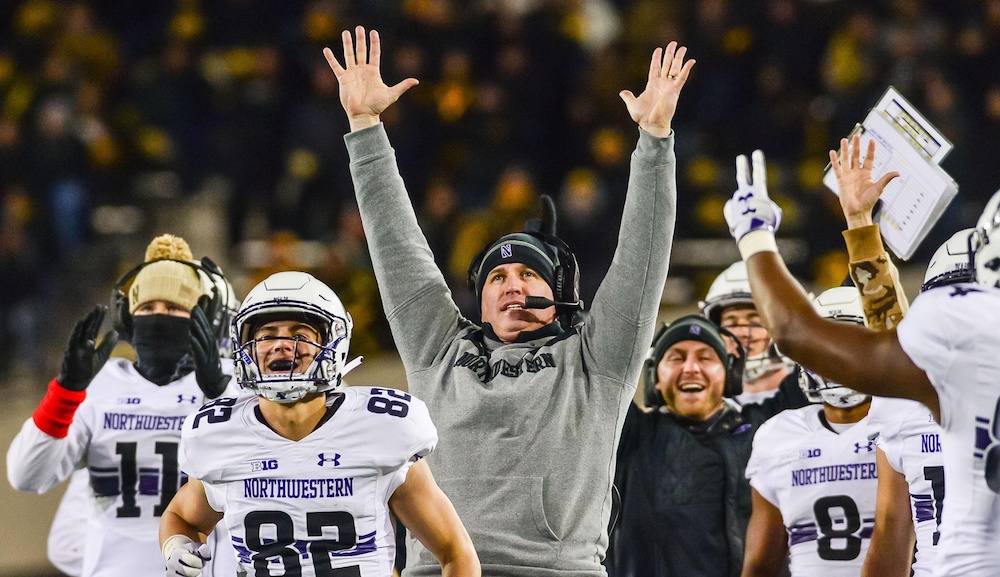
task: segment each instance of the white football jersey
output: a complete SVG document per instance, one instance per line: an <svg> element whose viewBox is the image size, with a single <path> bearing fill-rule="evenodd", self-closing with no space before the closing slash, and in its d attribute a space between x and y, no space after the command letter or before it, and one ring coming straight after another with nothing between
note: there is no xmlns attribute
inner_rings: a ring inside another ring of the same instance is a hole
<svg viewBox="0 0 1000 577"><path fill-rule="evenodd" d="M877 480L874 442L868 439L865 418L839 435L827 428L821 419L822 405L810 405L799 409L783 411L765 422L756 433L746 475L757 492L780 510L788 535L790 567L792 576L855 577L859 575L868 547L874 522Z"/></svg>
<svg viewBox="0 0 1000 577"><path fill-rule="evenodd" d="M178 466L178 450L184 418L206 401L193 373L161 387L143 378L128 360L114 357L106 363L92 381L65 438L54 438L39 430L32 419L27 420L8 451L8 475L17 485L38 493L44 493L81 468L88 469L90 496L86 501L90 506L81 574L85 577L132 575L144 577L163 575L164 563L158 542L160 516L178 489L188 479ZM213 575L210 563L205 576Z"/></svg>
<svg viewBox="0 0 1000 577"><path fill-rule="evenodd" d="M1000 290L973 284L958 284L933 289L920 294L899 326L897 334L901 346L912 361L926 373L937 392L940 405L941 442L945 463L945 484L947 491L941 524L935 575L961 575L965 577L994 577L1000 573L1000 459L1000 305Z"/></svg>
<svg viewBox="0 0 1000 577"><path fill-rule="evenodd" d="M338 575L361 577L384 577L391 574L395 556L395 531L387 503L391 495L403 482L412 463L429 454L437 443L437 433L424 403L405 392L384 388L340 388L327 402L332 406L341 403L330 418L304 439L294 442L279 436L261 420L258 398L221 398L207 404L185 422L180 457L182 468L203 481L210 505L223 514L240 564L250 577L264 577L274 574L311 576Z"/></svg>
<svg viewBox="0 0 1000 577"><path fill-rule="evenodd" d="M89 485L89 477L86 469L79 469L73 473L61 499L50 528L47 541L47 555L50 562L63 573L72 577L79 577L82 572L84 548L87 538L90 513L94 508L91 503L92 495Z"/></svg>
<svg viewBox="0 0 1000 577"><path fill-rule="evenodd" d="M882 450L890 466L904 476L909 487L911 510L916 536L916 548L912 569L914 577L929 577L932 573L940 538L940 527L945 493L944 460L940 438L941 430L927 407L917 401L896 398L874 397L868 418L868 433L870 438L875 438L877 446Z"/></svg>

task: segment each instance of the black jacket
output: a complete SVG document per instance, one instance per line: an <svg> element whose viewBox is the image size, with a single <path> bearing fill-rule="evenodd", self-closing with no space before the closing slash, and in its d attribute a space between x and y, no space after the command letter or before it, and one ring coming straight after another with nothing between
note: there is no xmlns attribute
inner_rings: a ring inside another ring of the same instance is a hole
<svg viewBox="0 0 1000 577"><path fill-rule="evenodd" d="M746 529L752 511L750 487L744 475L755 431L766 420L784 409L804 406L807 402L793 373L783 381L780 393L760 404L747 405L740 410L726 403L724 410L704 422L691 422L665 412L644 413L633 404L626 418L619 447L615 485L619 490L621 502L616 528L612 531L606 565L610 577L739 577L742 567Z"/></svg>

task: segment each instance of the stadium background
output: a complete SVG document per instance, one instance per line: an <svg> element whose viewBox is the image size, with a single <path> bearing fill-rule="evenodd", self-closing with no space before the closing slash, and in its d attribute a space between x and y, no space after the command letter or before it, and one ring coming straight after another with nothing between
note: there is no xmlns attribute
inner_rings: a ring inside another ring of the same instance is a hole
<svg viewBox="0 0 1000 577"><path fill-rule="evenodd" d="M538 210L537 194L550 193L561 207L559 232L580 258L585 300L592 296L614 248L636 128L616 94L622 89L641 90L652 49L676 38L698 62L680 100L675 124L678 162L678 223L661 315L664 321L692 310L716 274L738 257L720 210L733 189L733 158L759 147L766 151L771 194L783 208L782 251L794 272L816 291L840 283L846 273L839 205L820 182L829 151L891 83L951 139L956 147L943 164L960 185L960 194L910 263L901 263L905 289L914 296L932 250L959 227L971 226L1000 180L1000 0L161 0L156 2L8 0L0 4L0 388L0 444L5 449L57 370L68 329L96 302L106 302L115 278L140 260L147 241L163 231L185 236L197 256L209 255L223 266L241 294L270 272L292 268L309 270L337 289L356 321L352 350L368 359L352 382L402 384L402 373L383 319L356 209L342 136L348 129L334 79L319 51L326 45L340 53L339 31L360 23L383 34L383 75L390 84L412 75L422 82L383 115L406 182L436 257L463 307L470 308L464 277L469 258L489 239L519 227ZM61 490L42 496L19 494L0 482L0 576L54 575L45 558L45 536Z"/></svg>

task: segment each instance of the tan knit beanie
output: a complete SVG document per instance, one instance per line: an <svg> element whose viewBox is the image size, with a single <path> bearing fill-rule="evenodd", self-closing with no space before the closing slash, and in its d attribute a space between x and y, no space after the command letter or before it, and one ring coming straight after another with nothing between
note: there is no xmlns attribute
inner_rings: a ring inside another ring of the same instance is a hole
<svg viewBox="0 0 1000 577"><path fill-rule="evenodd" d="M199 298L205 291L200 277L194 268L176 261L180 260L194 262L193 255L187 242L182 238L168 234L164 234L153 239L146 251L145 262L150 263L138 273L128 290L129 302L129 312L133 314L139 305L156 300L168 301L190 310L197 304Z"/></svg>

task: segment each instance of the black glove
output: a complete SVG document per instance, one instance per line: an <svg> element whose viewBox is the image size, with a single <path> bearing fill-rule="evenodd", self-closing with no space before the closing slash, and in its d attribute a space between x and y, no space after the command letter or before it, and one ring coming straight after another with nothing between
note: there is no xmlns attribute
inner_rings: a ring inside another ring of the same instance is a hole
<svg viewBox="0 0 1000 577"><path fill-rule="evenodd" d="M231 377L223 374L218 346L209 321L203 309L208 303L208 296L202 296L198 304L191 311L191 346L195 364L195 374L198 385L208 399L213 399L221 395L225 389Z"/></svg>
<svg viewBox="0 0 1000 577"><path fill-rule="evenodd" d="M117 331L110 330L105 334L100 345L95 347L97 335L107 311L107 306L97 305L86 317L75 324L65 351L62 368L57 380L62 387L74 391L84 391L107 360L118 341Z"/></svg>

